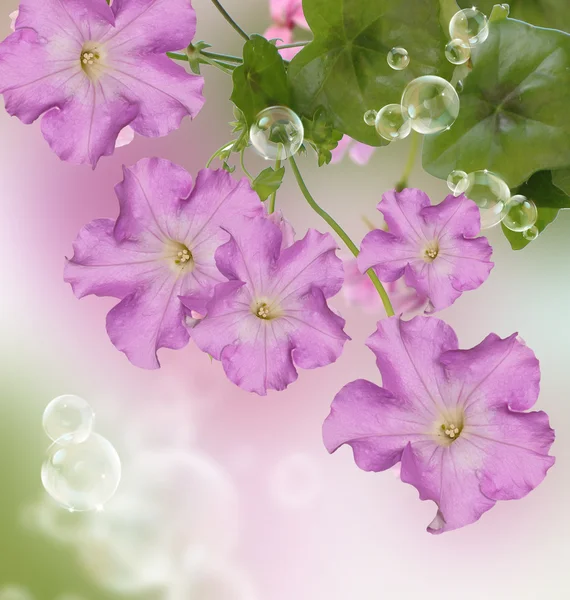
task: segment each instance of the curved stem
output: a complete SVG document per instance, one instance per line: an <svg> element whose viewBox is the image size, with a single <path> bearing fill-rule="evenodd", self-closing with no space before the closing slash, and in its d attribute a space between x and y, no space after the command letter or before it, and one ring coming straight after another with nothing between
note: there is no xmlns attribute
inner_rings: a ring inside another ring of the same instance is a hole
<svg viewBox="0 0 570 600"><path fill-rule="evenodd" d="M269 214L273 214L275 210L275 206L277 191L276 191L271 194L269 201L269 205L268 212ZM277 159L275 165L275 171L279 170L281 167L281 159Z"/></svg>
<svg viewBox="0 0 570 600"><path fill-rule="evenodd" d="M276 46L278 50L292 48L303 47L310 43L309 41L301 41L293 43Z"/></svg>
<svg viewBox="0 0 570 600"><path fill-rule="evenodd" d="M415 164L417 154L420 146L421 136L414 131L412 131L411 136L411 143L410 150L407 162L405 166L404 171L400 180L396 185L396 191L400 192L401 191L408 186L408 181L411 173Z"/></svg>
<svg viewBox="0 0 570 600"><path fill-rule="evenodd" d="M240 165L243 172L246 175L250 182L253 182L254 177L250 174L245 165L244 158L245 149L242 149L240 153Z"/></svg>
<svg viewBox="0 0 570 600"><path fill-rule="evenodd" d="M232 18L229 14L223 7L218 0L212 0L212 2L225 19L241 37L248 41L250 38Z"/></svg>
<svg viewBox="0 0 570 600"><path fill-rule="evenodd" d="M229 64L221 61L222 60L211 59L205 56L200 56L200 64L207 64L215 67L231 75L231 73L237 65L233 64ZM167 56L174 60L189 62L189 58L188 55L169 52L168 51Z"/></svg>
<svg viewBox="0 0 570 600"><path fill-rule="evenodd" d="M231 141L233 142L226 143L215 152L206 163L206 168L209 168L212 162L223 152L231 149L236 141Z"/></svg>
<svg viewBox="0 0 570 600"><path fill-rule="evenodd" d="M292 155L289 159L294 174L300 189L312 209L324 219L327 223L337 234L342 240L354 256L357 257L359 253L359 249L336 221L323 209L318 205L309 192L299 171L295 160ZM388 295L373 269L372 268L367 270L367 274L378 292L388 316L389 317L394 316L394 311Z"/></svg>

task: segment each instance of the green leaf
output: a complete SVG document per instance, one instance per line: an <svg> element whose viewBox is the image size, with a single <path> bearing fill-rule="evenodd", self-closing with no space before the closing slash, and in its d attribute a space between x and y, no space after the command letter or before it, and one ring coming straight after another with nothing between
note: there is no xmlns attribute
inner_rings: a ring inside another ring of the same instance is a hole
<svg viewBox="0 0 570 600"><path fill-rule="evenodd" d="M566 31L570 31L570 3L566 0L512 0L508 3L510 6L510 17L530 23L537 26L552 28ZM476 7L489 16L494 5L498 3L498 0L480 0L475 3ZM471 8L474 4L472 0L458 0L458 4L463 8Z"/></svg>
<svg viewBox="0 0 570 600"><path fill-rule="evenodd" d="M565 193L570 196L570 169L564 169L552 172L552 183Z"/></svg>
<svg viewBox="0 0 570 600"><path fill-rule="evenodd" d="M423 157L424 168L430 173L442 179L455 169L471 172L477 170L488 169L502 176L511 188L518 186L538 170L562 168L570 164L570 120L569 99L570 79L570 36L561 32L537 28L515 20L507 19L490 24L489 39L474 49L472 56L473 69L465 81L459 117L450 130L431 136L426 136Z"/></svg>
<svg viewBox="0 0 570 600"><path fill-rule="evenodd" d="M264 38L258 35L253 35L250 40L245 43L243 54L243 64L235 69L232 76L234 86L231 99L244 115L248 125L252 125L257 114L265 108L278 105L285 106L290 106L290 91L288 86L287 75L284 62L275 46Z"/></svg>
<svg viewBox="0 0 570 600"><path fill-rule="evenodd" d="M515 194L521 194L534 201L538 209L538 219L535 226L542 232L549 224L555 220L560 209L570 208L570 197L553 184L551 171L540 171L532 176L528 181L516 190ZM520 250L530 243L521 233L510 231L503 224L503 230L513 249Z"/></svg>
<svg viewBox="0 0 570 600"><path fill-rule="evenodd" d="M276 170L270 167L261 172L252 183L252 187L257 193L261 201L265 201L272 194L278 190L281 185L286 168L282 167Z"/></svg>
<svg viewBox="0 0 570 600"><path fill-rule="evenodd" d="M364 143L375 146L388 144L374 130L363 122L363 114L370 109L378 110L387 104L399 103L406 84L419 75L435 74L450 79L454 67L445 58L444 49L448 39L447 24L450 18L458 9L455 0L304 0L305 15L315 37L291 62L288 70L289 80L293 93L293 107L299 115L311 119L318 108L323 107L333 118L334 128ZM409 66L401 71L392 70L387 63L387 53L394 47L405 47L411 58Z"/></svg>
<svg viewBox="0 0 570 600"><path fill-rule="evenodd" d="M318 161L319 167L329 163L332 159L332 150L334 150L343 136L342 133L334 129L331 118L323 107L319 107L311 120L303 116L303 122L305 134L305 142L310 144L318 155Z"/></svg>

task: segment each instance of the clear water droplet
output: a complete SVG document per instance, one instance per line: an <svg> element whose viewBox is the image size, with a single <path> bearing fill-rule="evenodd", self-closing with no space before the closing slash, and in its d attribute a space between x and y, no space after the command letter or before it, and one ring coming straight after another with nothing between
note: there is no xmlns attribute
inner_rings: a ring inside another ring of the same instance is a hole
<svg viewBox="0 0 570 600"><path fill-rule="evenodd" d="M405 113L411 118L411 125L414 130L422 134L433 134L447 129L453 125L459 113L460 101L457 92L449 82L437 76L422 76L411 81L404 90L401 103Z"/></svg>
<svg viewBox="0 0 570 600"><path fill-rule="evenodd" d="M406 68L410 63L410 58L408 53L405 48L398 47L394 47L388 52L387 56L387 60L388 64L392 69L397 70L402 70Z"/></svg>
<svg viewBox="0 0 570 600"><path fill-rule="evenodd" d="M505 218L507 204L510 198L510 191L508 186L501 178L487 170L481 170L468 174L468 186L464 193L470 199L478 205L481 215L481 229L488 229L497 225Z"/></svg>
<svg viewBox="0 0 570 600"><path fill-rule="evenodd" d="M488 20L485 14L473 7L458 11L452 18L449 27L449 31L451 39L460 39L472 46L482 43L488 38L489 32Z"/></svg>
<svg viewBox="0 0 570 600"><path fill-rule="evenodd" d="M464 90L464 83L462 80L458 80L456 84L456 90L459 94L460 93Z"/></svg>
<svg viewBox="0 0 570 600"><path fill-rule="evenodd" d="M83 442L65 445L55 443L49 448L47 457L42 466L41 476L43 485L48 494L61 505L69 510L76 511L87 511L94 510L103 505L113 496L119 484L121 476L121 464L119 456L111 443L99 434L93 433Z"/></svg>
<svg viewBox="0 0 570 600"><path fill-rule="evenodd" d="M376 118L378 113L374 110L369 110L364 113L363 119L367 126L374 126L375 124Z"/></svg>
<svg viewBox="0 0 570 600"><path fill-rule="evenodd" d="M449 175L447 179L447 183L448 187L454 196L458 196L462 194L468 189L469 183L468 175L466 172L459 170L453 170Z"/></svg>
<svg viewBox="0 0 570 600"><path fill-rule="evenodd" d="M45 432L52 441L56 441L61 445L72 443L80 443L86 440L92 432L94 421L94 413L90 405L83 399L74 395L62 395L52 400L46 408L43 414L43 427Z"/></svg>
<svg viewBox="0 0 570 600"><path fill-rule="evenodd" d="M460 65L466 63L469 59L471 55L470 45L461 39L453 39L446 45L445 52L446 57L449 62L455 65Z"/></svg>
<svg viewBox="0 0 570 600"><path fill-rule="evenodd" d="M391 141L403 139L409 135L412 127L410 119L403 111L401 105L397 104L391 104L382 108L378 113L376 117L375 124L376 130L381 137L387 140Z"/></svg>
<svg viewBox="0 0 570 600"><path fill-rule="evenodd" d="M289 108L282 106L274 106L263 110L257 116L255 122L250 129L250 140L255 150L264 158L268 160L283 160L297 153L303 142L304 136L304 127L298 115Z"/></svg>
<svg viewBox="0 0 570 600"><path fill-rule="evenodd" d="M521 195L514 195L509 201L507 205L506 214L503 223L509 230L517 232L524 232L534 226L538 218L538 210L534 202Z"/></svg>
<svg viewBox="0 0 570 600"><path fill-rule="evenodd" d="M528 241L532 241L536 240L539 235L539 229L535 226L537 225L534 225L522 233L523 237Z"/></svg>

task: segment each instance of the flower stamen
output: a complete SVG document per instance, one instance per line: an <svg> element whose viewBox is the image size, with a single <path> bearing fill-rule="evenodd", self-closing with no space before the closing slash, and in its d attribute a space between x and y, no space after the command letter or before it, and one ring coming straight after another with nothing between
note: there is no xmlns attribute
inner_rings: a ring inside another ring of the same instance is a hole
<svg viewBox="0 0 570 600"><path fill-rule="evenodd" d="M462 430L462 425L458 426L454 423L444 423L441 425L441 429L444 433L447 438L451 441L453 441L458 438Z"/></svg>

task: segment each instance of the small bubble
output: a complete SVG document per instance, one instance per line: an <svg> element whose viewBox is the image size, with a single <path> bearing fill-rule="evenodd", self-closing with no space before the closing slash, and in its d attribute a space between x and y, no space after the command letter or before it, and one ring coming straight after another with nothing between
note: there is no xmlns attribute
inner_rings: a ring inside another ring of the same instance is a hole
<svg viewBox="0 0 570 600"><path fill-rule="evenodd" d="M43 485L50 496L70 512L94 510L103 505L113 496L119 484L121 476L121 464L120 459L115 449L110 442L98 434L92 433L84 442L65 445L54 443L48 451L48 455L42 466L41 476Z"/></svg>
<svg viewBox="0 0 570 600"><path fill-rule="evenodd" d="M250 129L250 140L255 150L264 158L268 160L283 160L296 154L303 142L304 136L304 127L298 115L289 108L282 106L273 106L265 109L258 114L254 123Z"/></svg>
<svg viewBox="0 0 570 600"><path fill-rule="evenodd" d="M399 47L394 47L388 52L387 56L387 60L388 64L392 69L397 70L403 70L408 66L410 62L410 58L408 53L406 49Z"/></svg>
<svg viewBox="0 0 570 600"><path fill-rule="evenodd" d="M460 65L466 63L469 59L471 55L470 46L464 41L460 39L453 39L446 45L445 52L446 57L449 62L455 65Z"/></svg>
<svg viewBox="0 0 570 600"><path fill-rule="evenodd" d="M469 181L467 173L463 171L459 170L453 170L449 175L447 179L447 183L448 187L454 196L458 196L464 193L467 189L469 185Z"/></svg>
<svg viewBox="0 0 570 600"><path fill-rule="evenodd" d="M459 93L463 92L464 88L464 83L462 80L458 80L456 84L456 91Z"/></svg>
<svg viewBox="0 0 570 600"><path fill-rule="evenodd" d="M433 134L447 129L453 125L459 113L460 101L457 92L449 82L437 76L423 76L415 79L408 84L404 91L401 102L403 110L411 118L411 125L414 130L422 134Z"/></svg>
<svg viewBox="0 0 570 600"><path fill-rule="evenodd" d="M459 11L453 16L450 22L449 29L450 36L452 40L459 39L472 46L482 43L488 38L489 32L488 20L485 14L474 8L469 8Z"/></svg>
<svg viewBox="0 0 570 600"><path fill-rule="evenodd" d="M515 195L509 200L505 217L503 221L504 225L511 231L522 232L529 230L536 222L538 218L538 210L534 202L521 195Z"/></svg>
<svg viewBox="0 0 570 600"><path fill-rule="evenodd" d="M60 445L74 443L80 443L85 441L91 433L94 422L94 412L86 400L74 395L64 395L56 398L51 401L46 408L43 414L43 427L45 432L52 441L57 441Z"/></svg>
<svg viewBox="0 0 570 600"><path fill-rule="evenodd" d="M376 117L375 124L376 130L381 137L387 140L391 141L403 139L409 135L411 131L411 122L408 116L403 111L401 105L397 104L391 104L382 108L378 113Z"/></svg>
<svg viewBox="0 0 570 600"><path fill-rule="evenodd" d="M373 110L369 110L364 113L364 122L369 126L375 126L375 123L377 115L377 111Z"/></svg>
<svg viewBox="0 0 570 600"><path fill-rule="evenodd" d="M468 174L468 187L464 192L466 196L477 204L480 210L481 218L481 229L488 229L498 225L505 217L507 204L510 198L510 190L506 183L498 176L486 170L481 170Z"/></svg>
<svg viewBox="0 0 570 600"><path fill-rule="evenodd" d="M538 228L534 225L522 233L523 237L528 241L532 241L536 240L540 233Z"/></svg>

